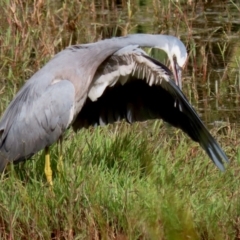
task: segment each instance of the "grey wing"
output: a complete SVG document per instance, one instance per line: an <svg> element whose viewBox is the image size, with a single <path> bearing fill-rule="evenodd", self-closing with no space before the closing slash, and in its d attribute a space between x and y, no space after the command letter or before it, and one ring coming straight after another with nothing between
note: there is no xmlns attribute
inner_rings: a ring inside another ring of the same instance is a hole
<svg viewBox="0 0 240 240"><path fill-rule="evenodd" d="M75 92L72 83L66 80L62 80L60 81L55 81L56 83L48 86L46 90L39 95L34 93L32 86L27 84L25 87L30 88L20 92L25 95L24 97L20 94L17 99L19 101L14 100L5 113L0 124L1 137L0 146L0 170L2 170L9 161L17 162L28 158L45 147L50 145L58 140L61 135L69 125L73 117L74 102Z"/></svg>
<svg viewBox="0 0 240 240"><path fill-rule="evenodd" d="M182 92L171 79L171 71L162 64L137 48L132 47L132 50L118 52L106 61L100 66L96 75L96 81L89 93L89 97L81 111L73 124L74 131L87 126L105 125L124 119L130 123L137 121L144 121L150 119L162 119L175 127L179 128L189 135L192 139L200 144L214 163L222 170L224 170L223 161L229 161L221 148L206 128L201 120Z"/></svg>
<svg viewBox="0 0 240 240"><path fill-rule="evenodd" d="M144 51L137 46L130 45L121 49L103 62L99 67L94 77L93 82L89 91L87 100L85 105L82 109L73 125L74 129L76 130L82 127L87 127L93 125L105 125L125 118L128 122L141 121L157 117L147 108L142 107L141 110L139 108L141 104L140 97L140 90L141 84L151 87L153 85L157 85L164 86L164 83L168 83L172 76L171 71L165 66L154 59L150 58ZM147 99L149 97L142 95L142 101ZM139 91L139 97L135 96ZM145 90L143 86L143 94ZM92 108L88 107L90 104ZM135 101L137 105L135 107Z"/></svg>

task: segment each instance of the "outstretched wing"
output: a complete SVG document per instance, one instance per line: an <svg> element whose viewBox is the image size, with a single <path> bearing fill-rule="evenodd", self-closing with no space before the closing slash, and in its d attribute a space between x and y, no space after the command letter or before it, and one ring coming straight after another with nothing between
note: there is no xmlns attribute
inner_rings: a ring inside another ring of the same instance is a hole
<svg viewBox="0 0 240 240"><path fill-rule="evenodd" d="M34 88L31 84L26 84L13 101L3 116L0 127L0 172L4 168L8 161L12 161L17 162L28 158L45 147L48 146L57 141L63 132L69 125L72 121L74 104L75 91L72 83L66 80L59 80L55 79L40 95L38 90Z"/></svg>
<svg viewBox="0 0 240 240"><path fill-rule="evenodd" d="M89 92L88 98L84 106L74 122L73 126L74 130L91 126L104 125L124 119L130 123L137 121L144 121L150 119L162 119L175 127L179 128L189 135L192 139L200 144L214 163L222 170L224 169L223 162L228 160L225 154L214 138L210 134L185 96L182 92L171 79L171 71L162 64L149 56L139 48L130 46L117 52L100 66L95 76L95 81Z"/></svg>

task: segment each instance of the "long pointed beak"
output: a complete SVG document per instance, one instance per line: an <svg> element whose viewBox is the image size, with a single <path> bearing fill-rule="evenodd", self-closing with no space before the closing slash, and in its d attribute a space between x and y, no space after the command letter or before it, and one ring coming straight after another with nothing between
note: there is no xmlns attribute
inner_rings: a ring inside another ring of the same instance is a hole
<svg viewBox="0 0 240 240"><path fill-rule="evenodd" d="M178 65L176 61L174 61L172 65L174 66L172 66L173 70L173 73L176 85L181 89L182 89L182 78L181 80L182 74L182 68Z"/></svg>

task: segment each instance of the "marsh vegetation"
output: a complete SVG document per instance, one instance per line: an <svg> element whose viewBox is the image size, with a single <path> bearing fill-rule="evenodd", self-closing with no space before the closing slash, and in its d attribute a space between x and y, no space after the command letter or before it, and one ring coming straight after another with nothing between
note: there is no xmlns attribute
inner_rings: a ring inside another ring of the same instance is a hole
<svg viewBox="0 0 240 240"><path fill-rule="evenodd" d="M101 128L84 129L76 135L69 129L64 138L64 171L59 175L56 168L58 156L57 144L51 147L54 176L54 186L52 190L47 186L44 174L44 157L41 151L30 160L10 168L0 179L0 239L179 239L240 239L240 175L239 136L240 46L239 42L240 32L240 6L238 1L185 1L133 0L111 1L105 0L59 1L43 0L29 1L0 1L0 116L20 87L29 77L40 68L57 52L72 44L91 42L108 37L125 35L129 33L161 33L179 36L186 45L189 53L189 59L183 75L183 91L226 153L231 162L225 172L220 172L212 163L200 147L181 132L170 127L161 121L152 121L130 125L124 122ZM159 51L150 51L153 56L168 64L165 54Z"/></svg>

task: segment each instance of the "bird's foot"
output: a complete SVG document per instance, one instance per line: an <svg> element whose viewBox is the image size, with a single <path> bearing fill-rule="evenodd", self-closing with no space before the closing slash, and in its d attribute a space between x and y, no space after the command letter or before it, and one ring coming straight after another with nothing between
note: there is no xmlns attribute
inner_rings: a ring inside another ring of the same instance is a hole
<svg viewBox="0 0 240 240"><path fill-rule="evenodd" d="M52 172L51 168L49 169L45 167L45 173L47 181L50 186L53 186L52 176Z"/></svg>
<svg viewBox="0 0 240 240"><path fill-rule="evenodd" d="M45 166L44 170L46 177L47 181L51 187L52 185L53 187L52 175L52 171L50 163L50 158L49 149L50 148L46 147L45 152Z"/></svg>

